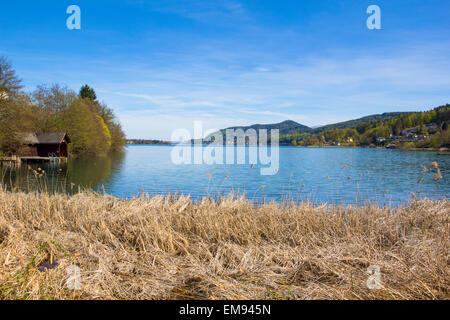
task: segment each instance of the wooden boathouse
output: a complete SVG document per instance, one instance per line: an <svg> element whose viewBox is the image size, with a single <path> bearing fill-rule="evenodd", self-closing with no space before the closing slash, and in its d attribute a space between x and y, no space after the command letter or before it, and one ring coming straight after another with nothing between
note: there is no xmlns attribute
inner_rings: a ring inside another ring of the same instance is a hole
<svg viewBox="0 0 450 320"><path fill-rule="evenodd" d="M0 162L14 165L19 164L23 161L41 161L60 162L67 159L68 155L68 146L71 141L66 133L23 133L18 135L22 143L23 147L18 151L17 155L15 155L4 157L0 157Z"/></svg>
<svg viewBox="0 0 450 320"><path fill-rule="evenodd" d="M19 155L22 160L47 160L67 158L68 154L68 145L71 141L67 134L62 132L55 133L28 133L20 135L24 146Z"/></svg>

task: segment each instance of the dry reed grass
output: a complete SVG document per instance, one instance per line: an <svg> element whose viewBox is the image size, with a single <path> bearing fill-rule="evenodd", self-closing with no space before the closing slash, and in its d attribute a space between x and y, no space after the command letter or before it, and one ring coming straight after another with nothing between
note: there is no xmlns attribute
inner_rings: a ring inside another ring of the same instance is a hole
<svg viewBox="0 0 450 320"><path fill-rule="evenodd" d="M450 286L449 253L450 201L413 200L409 205L391 209L372 206L359 207L322 205L314 206L308 203L279 205L272 203L256 207L243 198L225 199L219 203L207 199L195 204L190 198L154 197L143 196L130 200L83 192L74 196L0 192L0 299L448 299ZM81 268L82 290L70 290L66 288L67 267L74 264ZM372 265L380 266L382 274L382 289L370 291L365 284L368 278L367 268ZM43 272L38 269L44 263L50 264L56 260L59 265Z"/></svg>

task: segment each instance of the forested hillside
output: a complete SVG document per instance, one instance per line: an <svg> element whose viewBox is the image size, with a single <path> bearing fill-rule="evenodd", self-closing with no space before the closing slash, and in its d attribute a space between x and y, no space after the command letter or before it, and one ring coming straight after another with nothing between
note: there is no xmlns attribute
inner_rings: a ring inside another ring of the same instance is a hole
<svg viewBox="0 0 450 320"><path fill-rule="evenodd" d="M326 131L332 129L353 128L363 123L368 122L374 120L384 120L393 118L400 115L405 113L399 112L389 112L391 113L386 113L367 116L361 118L348 121L331 124L315 128L311 128L307 126L303 125L291 120L284 121L280 123L272 124L257 124L249 126L239 126L227 128L227 129L236 130L241 129L245 131L249 129L259 130L264 129L268 130L277 129L279 130L280 135L285 136L290 135L301 136L303 137L305 133L313 134ZM221 131L224 135L226 129L223 129Z"/></svg>
<svg viewBox="0 0 450 320"><path fill-rule="evenodd" d="M72 142L69 146L69 153L74 156L93 155L122 149L125 144L125 135L112 110L105 104L98 101L94 90L85 84L78 93L59 85L47 86L43 85L38 87L34 92L24 93L22 83L9 62L6 58L0 57L0 155L19 154L23 145L19 133L32 132L41 133L64 132L68 134Z"/></svg>
<svg viewBox="0 0 450 320"><path fill-rule="evenodd" d="M387 146L405 148L425 148L429 147L436 148L450 146L450 131L449 127L450 115L450 105L448 104L425 112L417 112L403 113L395 117L382 120L372 120L360 123L355 126L351 126L347 128L333 129L326 130L315 134L294 134L281 137L281 142L285 144L298 145L302 146L321 145L374 146Z"/></svg>
<svg viewBox="0 0 450 320"><path fill-rule="evenodd" d="M327 125L316 128L311 132L316 133L322 132L333 129L337 129L354 128L363 123L369 122L375 120L385 120L393 118L401 115L405 113L399 112L391 112L387 113L372 115L353 120Z"/></svg>

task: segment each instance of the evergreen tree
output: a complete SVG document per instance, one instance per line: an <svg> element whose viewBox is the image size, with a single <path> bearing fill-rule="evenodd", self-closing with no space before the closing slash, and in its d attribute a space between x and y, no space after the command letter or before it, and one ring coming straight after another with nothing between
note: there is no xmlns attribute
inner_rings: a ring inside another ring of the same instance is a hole
<svg viewBox="0 0 450 320"><path fill-rule="evenodd" d="M94 101L97 99L96 93L95 93L94 89L90 87L86 84L87 85L82 86L79 93L79 96L84 99L88 99Z"/></svg>

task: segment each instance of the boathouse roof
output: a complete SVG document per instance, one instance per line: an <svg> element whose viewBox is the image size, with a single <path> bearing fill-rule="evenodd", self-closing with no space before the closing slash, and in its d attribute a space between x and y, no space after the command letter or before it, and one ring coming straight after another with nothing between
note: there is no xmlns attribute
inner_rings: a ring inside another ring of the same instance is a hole
<svg viewBox="0 0 450 320"><path fill-rule="evenodd" d="M65 138L67 142L70 142L70 139L65 132L58 132L56 133L23 133L21 134L23 143L28 144L60 144Z"/></svg>

